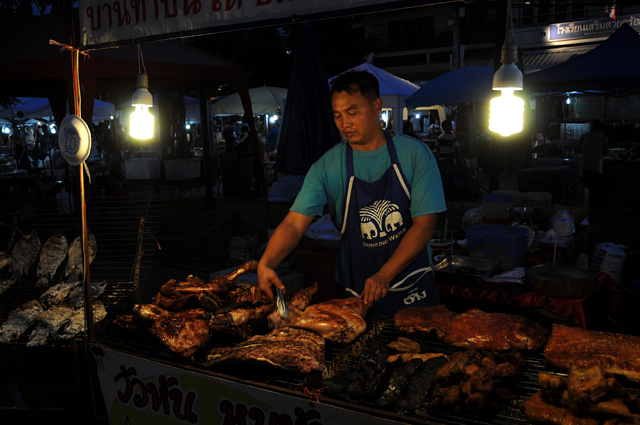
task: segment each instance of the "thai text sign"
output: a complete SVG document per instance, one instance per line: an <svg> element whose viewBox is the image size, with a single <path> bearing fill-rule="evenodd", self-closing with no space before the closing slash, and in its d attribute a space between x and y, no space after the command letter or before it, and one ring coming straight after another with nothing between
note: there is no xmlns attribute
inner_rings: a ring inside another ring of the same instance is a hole
<svg viewBox="0 0 640 425"><path fill-rule="evenodd" d="M224 425L241 424L264 425L327 425L341 423L365 423L369 425L399 425L399 422L352 411L322 403L322 397L317 401L314 396L297 397L169 365L101 347L91 347L97 366L97 372L110 425L170 425Z"/></svg>
<svg viewBox="0 0 640 425"><path fill-rule="evenodd" d="M348 10L384 4L388 9L390 4L412 3L412 1L368 0L79 0L79 6L81 33L81 44L86 47L95 47L129 43L152 38L173 38L219 31L224 28L244 26L250 23L258 23L262 24L294 20L301 17L332 13L337 15Z"/></svg>
<svg viewBox="0 0 640 425"><path fill-rule="evenodd" d="M563 41L567 40L588 38L607 37L624 24L627 23L638 32L640 29L640 15L627 15L621 16L616 19L607 18L579 21L551 24L549 32L549 41Z"/></svg>

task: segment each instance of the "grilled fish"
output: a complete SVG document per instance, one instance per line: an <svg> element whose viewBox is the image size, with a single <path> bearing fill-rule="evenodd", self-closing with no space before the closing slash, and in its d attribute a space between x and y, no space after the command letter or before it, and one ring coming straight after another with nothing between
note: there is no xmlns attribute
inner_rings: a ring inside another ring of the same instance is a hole
<svg viewBox="0 0 640 425"><path fill-rule="evenodd" d="M23 304L11 312L6 320L0 329L0 342L8 342L12 339L17 338L37 320L38 315L42 313L44 310L41 304L36 300L32 300Z"/></svg>
<svg viewBox="0 0 640 425"><path fill-rule="evenodd" d="M0 270L1 270L8 266L11 266L12 262L12 257L8 254L5 252L0 252Z"/></svg>
<svg viewBox="0 0 640 425"><path fill-rule="evenodd" d="M35 286L49 286L49 280L52 279L61 263L63 262L67 255L68 247L68 243L66 238L62 233L58 231L45 242L40 253L40 257L37 272L38 279Z"/></svg>
<svg viewBox="0 0 640 425"><path fill-rule="evenodd" d="M40 297L39 300L44 307L47 308L59 304L66 299L74 288L81 283L77 281L73 281L71 282L64 282L55 285L46 290Z"/></svg>
<svg viewBox="0 0 640 425"><path fill-rule="evenodd" d="M70 303L73 308L80 308L84 303L84 285L79 285L72 290L69 296ZM105 280L101 281L91 281L91 296L92 300L95 300L101 296L104 292L106 288L108 282Z"/></svg>
<svg viewBox="0 0 640 425"><path fill-rule="evenodd" d="M9 287L13 285L16 281L14 277L11 277L6 279L0 280L0 295L4 293Z"/></svg>
<svg viewBox="0 0 640 425"><path fill-rule="evenodd" d="M74 280L78 281L81 274L83 274L83 259L82 236L77 236L69 247L68 254L68 259L65 270L64 275L69 282ZM88 239L88 245L89 263L90 265L93 261L97 252L97 242L93 234L89 232Z"/></svg>
<svg viewBox="0 0 640 425"><path fill-rule="evenodd" d="M64 330L60 332L59 337L64 339L71 338L76 335L84 332L86 328L85 321L85 312L84 307L75 309L72 314L69 323L65 326ZM104 319L107 315L107 312L102 302L98 301L92 305L93 319L94 324L98 323Z"/></svg>
<svg viewBox="0 0 640 425"><path fill-rule="evenodd" d="M37 257L41 247L41 241L36 231L32 229L30 233L24 236L16 242L12 250L12 256L15 281L19 281L21 276L28 274L31 267Z"/></svg>
<svg viewBox="0 0 640 425"><path fill-rule="evenodd" d="M67 305L63 304L59 304L47 309L38 316L38 322L35 328L30 335L30 339L26 345L29 346L35 346L44 345L49 336L56 337L59 329L60 329L69 322L73 313L73 309Z"/></svg>

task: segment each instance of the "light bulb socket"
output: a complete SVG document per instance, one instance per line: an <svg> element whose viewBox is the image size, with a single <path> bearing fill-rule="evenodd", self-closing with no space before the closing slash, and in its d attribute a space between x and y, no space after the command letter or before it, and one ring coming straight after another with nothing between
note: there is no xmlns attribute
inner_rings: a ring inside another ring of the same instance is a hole
<svg viewBox="0 0 640 425"><path fill-rule="evenodd" d="M137 77L137 81L136 85L137 89L134 93L132 97L132 105L135 106L139 105L153 107L153 98L151 94L148 89L149 86L148 81L148 77L146 73L140 73Z"/></svg>
<svg viewBox="0 0 640 425"><path fill-rule="evenodd" d="M496 90L507 89L522 90L523 86L523 75L519 68L515 65L518 61L518 46L514 43L505 42L502 47L501 56L501 66L494 75L493 82L493 89Z"/></svg>
<svg viewBox="0 0 640 425"><path fill-rule="evenodd" d="M502 47L501 54L501 64L514 64L518 62L518 48L517 44L513 43L505 42Z"/></svg>

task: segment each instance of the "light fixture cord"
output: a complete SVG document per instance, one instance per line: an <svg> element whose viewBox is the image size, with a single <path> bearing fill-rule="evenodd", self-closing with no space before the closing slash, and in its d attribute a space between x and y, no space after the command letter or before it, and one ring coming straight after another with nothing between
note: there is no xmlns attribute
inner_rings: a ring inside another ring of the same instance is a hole
<svg viewBox="0 0 640 425"><path fill-rule="evenodd" d="M505 43L507 42L509 29L511 30L511 35L513 39L513 44L517 44L516 36L515 33L513 25L513 20L511 4L511 0L507 0L507 24L505 30Z"/></svg>
<svg viewBox="0 0 640 425"><path fill-rule="evenodd" d="M139 73L142 73L146 74L146 69L144 63L143 56L140 44L138 42L137 46L138 56L138 63Z"/></svg>

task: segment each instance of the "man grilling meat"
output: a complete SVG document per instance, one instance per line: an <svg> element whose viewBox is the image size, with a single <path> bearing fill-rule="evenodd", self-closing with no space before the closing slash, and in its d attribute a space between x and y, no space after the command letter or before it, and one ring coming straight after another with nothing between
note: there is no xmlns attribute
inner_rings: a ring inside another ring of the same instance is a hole
<svg viewBox="0 0 640 425"><path fill-rule="evenodd" d="M429 241L433 234L438 213L447 210L439 171L434 157L426 145L415 139L399 134L394 139L380 127L379 120L382 107L378 79L367 71L349 71L333 79L331 90L334 121L345 140L329 150L311 167L305 178L304 184L288 214L274 232L257 268L260 289L273 300L272 286L285 289L274 269L295 247L314 217L323 213L324 206L328 206L333 222L342 232L341 245L336 268L336 280L345 286L345 296L360 297L369 307L368 315L393 317L395 312L407 306L424 306L440 304L433 276Z"/></svg>

